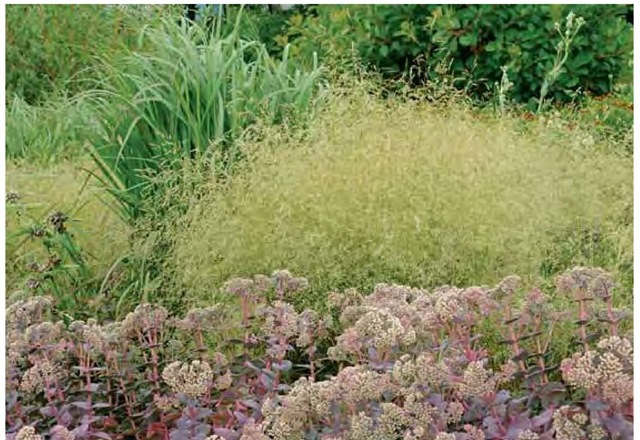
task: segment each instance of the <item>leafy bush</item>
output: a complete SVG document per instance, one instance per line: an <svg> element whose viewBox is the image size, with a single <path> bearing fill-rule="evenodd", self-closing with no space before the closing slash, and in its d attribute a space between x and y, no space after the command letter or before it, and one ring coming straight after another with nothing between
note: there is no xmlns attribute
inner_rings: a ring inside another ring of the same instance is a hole
<svg viewBox="0 0 640 440"><path fill-rule="evenodd" d="M288 25L288 19L295 14L300 12L304 13L305 7L293 7L289 9L283 10L279 8L275 10L265 8L264 5L243 5L239 6L235 5L226 5L224 13L225 27L232 29L236 24L236 19L240 18L238 31L242 39L259 41L263 43L271 55L277 57L281 56L285 45L281 37L286 32Z"/></svg>
<svg viewBox="0 0 640 440"><path fill-rule="evenodd" d="M492 283L509 273L519 272L534 277L558 233L580 227L608 226L631 201L631 160L593 149L585 149L573 132L562 134L542 124L529 124L529 133L519 132L519 120L477 115L454 103L444 107L398 100L382 102L364 93L338 94L317 117L304 137L290 136L280 131L263 134L244 147L256 150L245 168L229 183L210 182L175 231L174 269L165 276L182 281L192 296L208 299L214 286L231 277L283 267L308 275L315 290L304 300L323 304L325 291L352 286L368 290L382 280L432 287L443 284ZM619 246L629 254L632 248L628 234Z"/></svg>
<svg viewBox="0 0 640 440"><path fill-rule="evenodd" d="M63 89L76 93L82 84L71 80L84 70L94 67L96 56L107 57L114 56L125 48L135 44L139 23L121 8L109 7L102 5L8 5L6 9L6 40L7 44L6 63L7 76L6 83L7 96L11 97L16 94L30 104L40 103L51 91Z"/></svg>
<svg viewBox="0 0 640 440"><path fill-rule="evenodd" d="M330 58L338 57L349 59L354 49L364 62L391 76L405 75L412 67L418 67L430 78L436 76L435 67L449 61L453 75L462 79L460 84L481 96L493 91L494 84L500 81L502 66L507 66L510 78L514 84L511 95L517 101L534 105L546 77L552 69L559 39L554 23L563 22L570 12L586 20L586 25L574 40L567 60L548 96L558 101L568 101L577 89L597 95L608 93L618 78L627 74L628 53L632 50L632 29L624 19L627 9L625 5L369 5L334 6L322 5L314 8L312 13L295 15L290 18L288 32L280 41L293 44L294 53L316 51Z"/></svg>
<svg viewBox="0 0 640 440"><path fill-rule="evenodd" d="M102 325L94 320L66 324L55 320L55 309L45 296L12 303L7 310L7 386L6 403L8 440L41 439L40 433L55 438L90 438L253 439L332 438L363 439L456 439L511 438L521 440L545 438L633 438L633 346L620 332L619 324L626 312L612 308L612 281L605 272L595 269L576 268L557 278L558 294L570 297L577 307L560 314L552 308L546 295L538 289L529 292L521 306L516 306L517 277L507 277L497 287L441 288L434 291L380 283L368 297L352 289L330 296L339 318L336 337L326 354L317 348L332 327L331 320L309 309L299 313L285 300L306 287L306 280L281 270L269 277L231 280L224 288L240 302L241 317L233 319L221 305L191 310L183 319L171 317L164 308L144 303L122 321ZM558 320L576 318L577 352L557 366L546 363ZM499 360L484 348L478 325L486 319L499 320L510 356ZM306 365L294 365L295 353L301 354Z"/></svg>
<svg viewBox="0 0 640 440"><path fill-rule="evenodd" d="M161 170L180 170L184 162L197 159L216 171L227 170L240 155L233 142L253 123L294 123L307 117L311 111L318 88L320 71L317 67L308 74L290 68L286 51L280 61L273 60L259 42L241 40L236 29L221 37L219 27L213 33L195 24L188 28L166 20L161 28L149 31L145 36L148 47L146 53L130 53L123 63L112 65L98 87L106 91L97 106L104 137L94 140L93 156L102 172L101 178L110 192L115 195L122 216L129 221L139 218L145 208L144 204L159 188L151 183Z"/></svg>

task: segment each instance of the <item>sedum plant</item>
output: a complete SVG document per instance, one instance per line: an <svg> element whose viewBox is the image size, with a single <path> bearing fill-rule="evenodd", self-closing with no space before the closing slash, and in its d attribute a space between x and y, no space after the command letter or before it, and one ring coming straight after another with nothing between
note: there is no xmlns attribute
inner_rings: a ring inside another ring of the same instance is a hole
<svg viewBox="0 0 640 440"><path fill-rule="evenodd" d="M92 320L65 325L54 320L55 308L50 299L39 297L12 303L7 311L7 430L9 439L229 439L355 439L598 439L633 439L633 349L630 341L621 334L618 325L624 314L610 307L612 281L602 270L576 268L558 278L558 294L570 293L577 304L576 353L558 367L545 364L546 351L553 338L555 320L566 317L552 309L545 293L535 289L518 302L518 277L508 277L495 287L443 287L433 291L380 283L369 296L352 289L329 296L338 321L310 310L299 312L288 302L309 286L305 278L296 278L286 271L227 282L223 290L236 297L239 307L235 315L219 305L191 310L183 318L171 317L163 307L143 303L121 322L102 324ZM508 360L487 351L480 329L482 320L503 318L504 344L511 348ZM322 341L329 341L329 350L324 351ZM291 361L303 357L304 366ZM602 333L591 339L593 329Z"/></svg>

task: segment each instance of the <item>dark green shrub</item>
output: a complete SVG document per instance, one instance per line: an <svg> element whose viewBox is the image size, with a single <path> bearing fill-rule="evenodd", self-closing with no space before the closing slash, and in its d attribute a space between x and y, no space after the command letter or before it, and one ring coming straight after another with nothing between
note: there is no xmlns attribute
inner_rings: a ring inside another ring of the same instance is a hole
<svg viewBox="0 0 640 440"><path fill-rule="evenodd" d="M277 8L273 10L269 10L263 7L265 5L253 5L253 8L246 4L243 8L235 5L228 5L225 10L225 25L229 31L235 26L236 19L241 15L238 28L238 32L243 39L250 40L256 40L263 43L271 55L281 55L284 47L284 39L283 34L286 34L288 27L289 19L301 10L301 8L293 8L285 10Z"/></svg>
<svg viewBox="0 0 640 440"><path fill-rule="evenodd" d="M451 48L454 71L469 69L475 82L489 80L480 87L481 92L491 88L493 82L498 80L501 66L508 66L514 85L512 96L522 103L538 97L545 75L552 69L559 36L554 28L556 23L561 23L570 12L586 20L586 25L573 41L568 58L549 96L560 101L568 101L576 88L598 95L604 94L612 90L614 80L622 74L626 66L626 56L632 36L631 30L624 20L625 6L609 5L524 5L510 6L488 5L476 5L445 11L443 16L449 19L437 21L435 38Z"/></svg>
<svg viewBox="0 0 640 440"><path fill-rule="evenodd" d="M559 36L554 25L561 22L564 33L565 18L571 12L587 21L573 42L568 59L547 97L566 102L577 89L599 95L611 91L614 82L628 70L628 54L632 43L632 29L625 20L626 5L398 5L328 6L315 7L312 14L292 16L284 43L293 43L297 51L306 54L316 51L342 60L350 58L353 47L364 63L392 77L404 74L412 67L420 66L430 79L437 65L450 64L450 73L466 79L464 86L471 84L476 95L483 96L500 80L503 66L508 66L508 74L514 85L510 96L520 102L530 102L538 97L545 77L553 67Z"/></svg>

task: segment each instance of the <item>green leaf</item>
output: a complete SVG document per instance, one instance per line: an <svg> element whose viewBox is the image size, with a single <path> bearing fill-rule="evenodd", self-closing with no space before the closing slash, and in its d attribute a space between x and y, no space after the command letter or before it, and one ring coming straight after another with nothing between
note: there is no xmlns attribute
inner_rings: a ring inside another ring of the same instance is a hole
<svg viewBox="0 0 640 440"><path fill-rule="evenodd" d="M486 52L502 51L502 44L497 41L493 41L489 43L484 47L484 48Z"/></svg>
<svg viewBox="0 0 640 440"><path fill-rule="evenodd" d="M459 38L459 42L461 46L476 46L477 44L478 38L476 33L468 33L463 35Z"/></svg>

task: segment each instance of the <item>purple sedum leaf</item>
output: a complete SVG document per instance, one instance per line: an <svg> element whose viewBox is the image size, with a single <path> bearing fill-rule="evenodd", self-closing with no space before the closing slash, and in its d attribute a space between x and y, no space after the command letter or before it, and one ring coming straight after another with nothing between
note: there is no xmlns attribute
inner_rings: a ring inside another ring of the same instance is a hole
<svg viewBox="0 0 640 440"><path fill-rule="evenodd" d="M235 431L229 429L221 428L214 428L214 434L224 438L226 440L239 440L241 434Z"/></svg>
<svg viewBox="0 0 640 440"><path fill-rule="evenodd" d="M546 425L552 421L554 410L553 408L549 408L537 416L533 417L531 421L533 428L538 428Z"/></svg>

